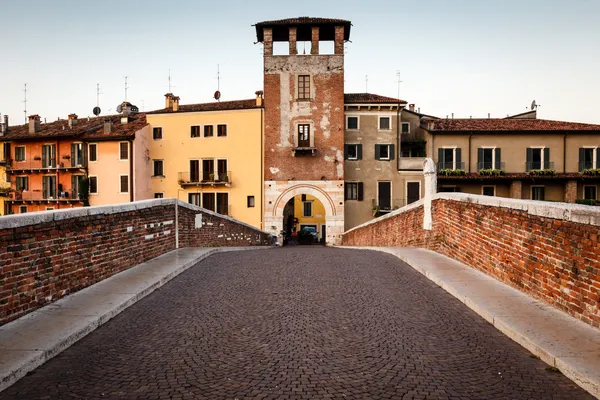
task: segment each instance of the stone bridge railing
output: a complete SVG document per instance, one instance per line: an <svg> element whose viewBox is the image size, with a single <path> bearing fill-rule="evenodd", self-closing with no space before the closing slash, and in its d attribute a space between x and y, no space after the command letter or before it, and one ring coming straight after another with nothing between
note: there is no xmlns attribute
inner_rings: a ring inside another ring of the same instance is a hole
<svg viewBox="0 0 600 400"><path fill-rule="evenodd" d="M180 247L213 246L245 246L270 244L271 238L269 234L234 219L173 199L156 199L111 206L91 207L13 215L0 218L0 325L10 321L68 294L81 289L141 263Z"/></svg>
<svg viewBox="0 0 600 400"><path fill-rule="evenodd" d="M429 192L424 199L343 233L342 245L359 246L405 246L426 248L448 256L494 277L499 280L548 303L595 327L600 327L600 207L483 196L459 193L435 193L435 181L429 183Z"/></svg>

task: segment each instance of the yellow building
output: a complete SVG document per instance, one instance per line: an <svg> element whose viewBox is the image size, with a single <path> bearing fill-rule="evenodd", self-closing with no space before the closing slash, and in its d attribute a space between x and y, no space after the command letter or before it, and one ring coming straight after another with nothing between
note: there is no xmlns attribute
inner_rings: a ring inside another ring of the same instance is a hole
<svg viewBox="0 0 600 400"><path fill-rule="evenodd" d="M262 92L257 92L256 99L185 105L179 105L179 98L170 93L166 94L166 108L146 114L151 130L149 153L152 165L151 187L155 197L173 197L226 215L262 229L263 186L262 181L262 153L263 103Z"/></svg>
<svg viewBox="0 0 600 400"><path fill-rule="evenodd" d="M1 160L0 161L0 216L5 214L5 201L8 197L10 187L10 183L7 178L5 167L5 159Z"/></svg>
<svg viewBox="0 0 600 400"><path fill-rule="evenodd" d="M324 231L326 225L325 218L325 209L322 203L315 197L307 194L307 195L294 196L294 220L296 223L296 231L300 231L306 227L315 227L319 240L322 240Z"/></svg>

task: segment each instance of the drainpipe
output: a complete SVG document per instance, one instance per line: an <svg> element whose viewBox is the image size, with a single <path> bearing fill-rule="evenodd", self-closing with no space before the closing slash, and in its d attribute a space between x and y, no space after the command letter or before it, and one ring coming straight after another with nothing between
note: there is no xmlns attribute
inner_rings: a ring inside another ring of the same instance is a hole
<svg viewBox="0 0 600 400"><path fill-rule="evenodd" d="M401 150L400 145L401 147L400 132L400 102L398 103L397 114L397 120L396 124L397 126L397 150L398 152L396 157L397 159L397 169L399 172L400 168L400 160Z"/></svg>
<svg viewBox="0 0 600 400"><path fill-rule="evenodd" d="M130 169L130 202L134 202L134 175L133 177L134 171L133 160L134 156L133 141L130 137L128 141L130 149L130 155L129 159Z"/></svg>
<svg viewBox="0 0 600 400"><path fill-rule="evenodd" d="M471 173L471 146L472 146L471 142L472 138L472 133L470 133L469 136L469 143L468 160L468 173Z"/></svg>
<svg viewBox="0 0 600 400"><path fill-rule="evenodd" d="M56 197L57 201L56 202L56 210L60 209L60 193L58 193L58 186L60 183L60 169L58 168L60 164L59 162L60 158L60 141L58 138L56 144L55 162L56 170L55 168L56 174Z"/></svg>
<svg viewBox="0 0 600 400"><path fill-rule="evenodd" d="M261 167L260 171L261 175L260 201L261 213L260 217L261 225L261 229L265 230L264 229L264 189L265 191L264 182L264 171L263 160L264 156L263 139L264 134L263 129L264 129L263 125L264 119L263 121L264 105L264 98L261 105L260 120L261 130L260 147L261 145L260 154L261 159L260 163Z"/></svg>
<svg viewBox="0 0 600 400"><path fill-rule="evenodd" d="M567 174L566 173L566 140L567 136L566 133L563 137L563 173Z"/></svg>

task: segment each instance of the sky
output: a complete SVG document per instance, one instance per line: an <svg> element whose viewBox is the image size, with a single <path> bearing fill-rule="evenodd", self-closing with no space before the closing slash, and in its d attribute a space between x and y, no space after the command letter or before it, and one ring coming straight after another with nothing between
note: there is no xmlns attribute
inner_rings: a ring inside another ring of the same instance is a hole
<svg viewBox="0 0 600 400"><path fill-rule="evenodd" d="M145 111L164 108L164 94L169 91L169 70L171 77L171 91L181 98L181 104L209 102L219 86L222 101L251 98L263 85L262 44L257 44L254 24L261 21L302 16L340 18L352 21L351 41L345 45L345 92L367 92L394 97L413 103L424 113L441 117L500 117L527 111L534 99L539 105L538 118L600 124L600 0L429 0L360 2L330 0L291 2L265 0L258 2L235 0L222 1L86 0L21 0L3 2L0 12L0 113L9 115L11 125L25 122L24 84L27 84L27 114L38 114L50 121L75 113L81 117L90 116L97 102L97 83L100 87L99 103L103 114L112 114L125 97L125 79L127 75L127 100ZM217 67L221 72L218 86Z"/></svg>

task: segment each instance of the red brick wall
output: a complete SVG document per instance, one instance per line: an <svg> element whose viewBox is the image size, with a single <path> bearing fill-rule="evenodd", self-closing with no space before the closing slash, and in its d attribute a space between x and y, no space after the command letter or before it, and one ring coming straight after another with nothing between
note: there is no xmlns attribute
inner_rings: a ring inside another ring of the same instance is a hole
<svg viewBox="0 0 600 400"><path fill-rule="evenodd" d="M532 215L526 211L444 199L433 201L433 231L427 232L421 230L423 206L344 234L343 245L380 246L411 246L431 249L462 262L539 299L544 301L595 327L600 327L600 246L598 226Z"/></svg>
<svg viewBox="0 0 600 400"><path fill-rule="evenodd" d="M139 202L119 206L114 210L110 207L93 207L54 213L26 214L4 217L0 222L0 304L0 325L6 323L68 294L77 291L129 268L175 249L176 244L175 213L175 201L171 199ZM178 206L180 234L180 247L193 246L241 246L268 244L268 235L258 230L230 219L211 215L197 208L192 209L182 205ZM195 229L194 222L197 213L202 213L203 221L208 224L199 229ZM135 204L145 204L142 208Z"/></svg>

